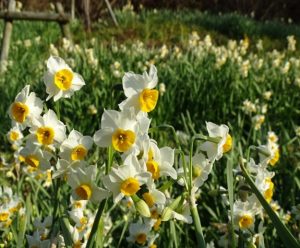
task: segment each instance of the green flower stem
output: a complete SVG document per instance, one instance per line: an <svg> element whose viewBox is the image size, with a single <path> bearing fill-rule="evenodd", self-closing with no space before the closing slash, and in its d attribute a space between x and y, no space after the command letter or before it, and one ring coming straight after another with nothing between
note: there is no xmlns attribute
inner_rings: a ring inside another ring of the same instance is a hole
<svg viewBox="0 0 300 248"><path fill-rule="evenodd" d="M192 192L193 184L193 165L192 160L194 147L194 143L198 140L202 140L201 136L197 136L192 138L191 147L190 145L189 164L189 193L190 205L190 209L192 214L193 222L195 229L196 236L198 245L198 247L202 248L206 247L205 242L203 235L201 223L200 218L197 207L195 203L195 198Z"/></svg>
<svg viewBox="0 0 300 248"><path fill-rule="evenodd" d="M182 162L184 173L184 178L183 178L185 183L184 184L187 191L188 193L189 191L188 181L187 178L188 180L187 170L187 166L185 160L185 156L183 152L181 151L183 150L175 150L180 154L182 161Z"/></svg>
<svg viewBox="0 0 300 248"><path fill-rule="evenodd" d="M280 237L282 241L285 245L287 247L299 248L300 246L299 242L298 242L285 225L284 225L268 203L258 189L245 168L242 159L241 160L240 165L243 172L245 178L247 182L265 210L268 215L272 221L273 224L277 231L278 236Z"/></svg>
<svg viewBox="0 0 300 248"><path fill-rule="evenodd" d="M200 248L205 248L206 246L202 231L202 228L200 218L198 212L197 206L194 203L193 206L191 208L191 212L193 220L193 225L194 223L195 230L198 246Z"/></svg>
<svg viewBox="0 0 300 248"><path fill-rule="evenodd" d="M95 218L91 231L86 247L90 247L89 248L93 246L94 240L98 232L97 231L99 226L99 222L106 206L107 204L107 199L103 201L102 201L99 206ZM113 160L114 152L111 146L108 149L108 162L107 160L105 171L106 175L108 174L111 168Z"/></svg>
<svg viewBox="0 0 300 248"><path fill-rule="evenodd" d="M229 198L230 208L230 218L231 216L230 225L230 230L231 247L236 247L234 231L233 214L233 204L234 198L233 179L233 173L232 158L232 154L231 156L227 161L226 173L227 177L227 185Z"/></svg>
<svg viewBox="0 0 300 248"><path fill-rule="evenodd" d="M56 103L55 101L55 106L56 114L59 121L60 119L60 102L58 101Z"/></svg>
<svg viewBox="0 0 300 248"><path fill-rule="evenodd" d="M197 134L195 137L195 139L200 140L213 142L212 143L218 144L222 138L220 137L211 137L200 134Z"/></svg>
<svg viewBox="0 0 300 248"><path fill-rule="evenodd" d="M59 178L55 181L53 181L53 191L54 193L52 199L54 203L53 216L53 225L51 226L55 227L57 222L59 221L60 217L60 197L61 179ZM52 228L50 233L51 235L52 236L57 234L55 230L54 229L56 228Z"/></svg>
<svg viewBox="0 0 300 248"><path fill-rule="evenodd" d="M150 132L156 129L163 128L167 128L171 129L172 132L174 136L174 139L178 149L181 150L182 150L181 147L179 140L177 136L175 128L173 126L166 124L162 124L164 125L158 125L160 126L150 128L149 131Z"/></svg>
<svg viewBox="0 0 300 248"><path fill-rule="evenodd" d="M103 201L100 204L96 215L95 218L91 231L86 247L93 247L94 239L96 236L99 224L99 222L101 218L102 214L107 202L107 199Z"/></svg>
<svg viewBox="0 0 300 248"><path fill-rule="evenodd" d="M111 147L113 146L109 146L108 149L108 160L105 170L106 175L108 174L111 168L113 160L114 152L113 148Z"/></svg>
<svg viewBox="0 0 300 248"><path fill-rule="evenodd" d="M193 174L193 167L192 160L194 147L194 143L199 140L202 140L201 136L198 135L194 137L193 136L190 148L189 159L189 181L188 179L189 183L189 191L191 195L192 186Z"/></svg>

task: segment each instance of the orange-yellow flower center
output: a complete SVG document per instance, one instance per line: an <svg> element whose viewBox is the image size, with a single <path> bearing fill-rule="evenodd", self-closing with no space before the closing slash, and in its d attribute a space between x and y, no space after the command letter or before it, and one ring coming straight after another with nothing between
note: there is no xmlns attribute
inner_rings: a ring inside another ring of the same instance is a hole
<svg viewBox="0 0 300 248"><path fill-rule="evenodd" d="M82 208L83 206L81 202L82 201L74 201L73 203L73 207L76 208Z"/></svg>
<svg viewBox="0 0 300 248"><path fill-rule="evenodd" d="M34 168L38 168L40 163L40 162L37 156L33 155L30 155L25 157L25 162L30 166Z"/></svg>
<svg viewBox="0 0 300 248"><path fill-rule="evenodd" d="M38 142L43 145L49 145L53 143L54 141L54 137L55 133L53 129L54 128L48 127L41 127L37 130L36 134Z"/></svg>
<svg viewBox="0 0 300 248"><path fill-rule="evenodd" d="M253 223L254 220L252 216L248 214L246 214L242 215L239 219L239 226L241 229L245 229L250 227Z"/></svg>
<svg viewBox="0 0 300 248"><path fill-rule="evenodd" d="M87 217L84 217L80 218L80 221L81 225L84 225L88 223L88 221Z"/></svg>
<svg viewBox="0 0 300 248"><path fill-rule="evenodd" d="M161 224L161 220L159 217L153 226L153 229L156 231L158 231Z"/></svg>
<svg viewBox="0 0 300 248"><path fill-rule="evenodd" d="M19 133L15 131L11 131L9 137L11 141L15 141L18 140L19 136Z"/></svg>
<svg viewBox="0 0 300 248"><path fill-rule="evenodd" d="M76 188L75 191L77 195L78 195L81 200L89 200L92 194L92 189L90 185L86 184L82 184Z"/></svg>
<svg viewBox="0 0 300 248"><path fill-rule="evenodd" d="M29 113L29 109L27 105L21 102L16 102L12 104L11 111L12 115L14 120L20 123L23 123L28 115Z"/></svg>
<svg viewBox="0 0 300 248"><path fill-rule="evenodd" d="M1 213L0 214L0 222L6 222L8 220L9 216L9 212L3 212Z"/></svg>
<svg viewBox="0 0 300 248"><path fill-rule="evenodd" d="M227 134L226 140L224 145L223 146L223 153L225 153L231 150L232 146L232 138L230 134Z"/></svg>
<svg viewBox="0 0 300 248"><path fill-rule="evenodd" d="M274 153L274 155L270 161L269 163L273 166L277 163L280 157L280 153L278 148L277 148Z"/></svg>
<svg viewBox="0 0 300 248"><path fill-rule="evenodd" d="M148 171L152 173L152 178L154 179L158 179L160 175L160 171L159 166L157 162L153 160L149 160L146 162L147 170Z"/></svg>
<svg viewBox="0 0 300 248"><path fill-rule="evenodd" d="M158 219L159 218L159 214L157 210L158 209L153 209L151 212L151 218L154 219Z"/></svg>
<svg viewBox="0 0 300 248"><path fill-rule="evenodd" d="M137 179L133 178L129 178L125 180L121 183L121 185L120 190L123 194L127 196L131 196L135 194L140 188L140 185Z"/></svg>
<svg viewBox="0 0 300 248"><path fill-rule="evenodd" d="M145 89L140 93L139 98L140 109L144 112L148 112L152 111L155 107L157 103L159 93L158 90L152 89Z"/></svg>
<svg viewBox="0 0 300 248"><path fill-rule="evenodd" d="M74 243L72 247L73 248L81 248L82 247L82 243L79 241L78 241Z"/></svg>
<svg viewBox="0 0 300 248"><path fill-rule="evenodd" d="M153 206L155 202L155 201L152 195L148 192L146 193L145 193L141 196L143 196L143 198L147 204L150 208L153 207Z"/></svg>
<svg viewBox="0 0 300 248"><path fill-rule="evenodd" d="M143 245L146 241L147 237L145 233L139 233L136 237L136 242L141 245Z"/></svg>
<svg viewBox="0 0 300 248"><path fill-rule="evenodd" d="M18 204L17 205L10 208L9 211L10 213L14 213L18 211L19 211L19 210L22 206L22 204L20 203Z"/></svg>
<svg viewBox="0 0 300 248"><path fill-rule="evenodd" d="M273 194L274 184L271 180L271 178L267 178L266 177L265 182L268 183L268 188L265 190L264 195L265 200L269 203L271 202Z"/></svg>
<svg viewBox="0 0 300 248"><path fill-rule="evenodd" d="M73 161L78 160L83 160L87 154L87 150L83 145L79 145L72 149L71 156L71 158Z"/></svg>
<svg viewBox="0 0 300 248"><path fill-rule="evenodd" d="M73 75L72 71L71 71L67 69L63 69L56 72L54 78L54 83L59 89L64 91L69 89L72 85Z"/></svg>
<svg viewBox="0 0 300 248"><path fill-rule="evenodd" d="M124 152L131 148L135 141L135 134L133 131L129 130L118 129L113 133L112 138L112 144L115 150L116 150L120 152Z"/></svg>

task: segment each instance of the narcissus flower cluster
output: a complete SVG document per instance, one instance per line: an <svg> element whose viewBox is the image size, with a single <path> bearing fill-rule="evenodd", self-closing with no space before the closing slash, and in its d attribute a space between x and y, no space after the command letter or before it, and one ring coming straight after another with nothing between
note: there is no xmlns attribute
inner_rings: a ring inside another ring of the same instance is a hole
<svg viewBox="0 0 300 248"><path fill-rule="evenodd" d="M125 99L118 105L119 109L105 109L100 119L99 128L92 136L85 135L74 129L68 127L58 118L59 114L50 109L43 111L43 101L30 91L30 85L25 86L16 97L9 109L9 115L12 121L12 127L6 135L14 150L15 163L27 175L29 180L43 181L43 187L51 187L55 201L53 218L48 217L43 222L38 218L34 223L34 233L26 236L30 247L50 247L53 233L50 229L57 224L62 216L69 221L65 224L73 247L88 247L97 233L100 218L103 226L102 232L106 234L113 231L110 214L118 208L124 215L124 220L128 221L129 233L126 240L133 245L139 247L156 247L155 243L159 235L160 226L166 221L174 220L197 226L197 198L204 183L209 179L215 164L233 148L234 140L230 133L228 126L224 124L218 125L212 122L206 122L207 135L200 133L192 137L185 134L183 138L186 146L190 145L190 150L182 149L178 141L178 137L172 137L176 148L161 144L150 131L159 130L160 126L151 127L151 112L155 110L159 102L159 92L156 88L158 83L158 71L154 65L150 65L149 71L142 74L128 72L123 76L122 83ZM47 62L47 70L43 76L48 96L46 102L52 98L55 102L62 98L69 98L85 84L81 76L73 71L61 58L51 56ZM279 158L278 139L274 132L269 132L267 144L257 147L260 163L256 165L253 159L249 161L248 166L255 179L255 184L267 202L271 204L275 185L272 181L274 174L267 169L267 165L275 165ZM232 221L235 228L243 231L252 230L255 225L255 217L263 215L262 207L253 194L245 199L237 199L233 205ZM13 213L21 207L17 200L8 200L3 205L1 201L0 226L9 226ZM97 152L101 153L106 149L108 153L99 155L106 158L104 163L89 164L94 142L97 147ZM66 240L58 234L56 244L63 245ZM13 193L4 187L3 192L11 198ZM246 101L248 112L255 112L253 107ZM208 37L205 41L207 48L212 44ZM241 46L247 49L247 41ZM99 112L94 110L95 115ZM62 210L63 205L66 209Z"/></svg>

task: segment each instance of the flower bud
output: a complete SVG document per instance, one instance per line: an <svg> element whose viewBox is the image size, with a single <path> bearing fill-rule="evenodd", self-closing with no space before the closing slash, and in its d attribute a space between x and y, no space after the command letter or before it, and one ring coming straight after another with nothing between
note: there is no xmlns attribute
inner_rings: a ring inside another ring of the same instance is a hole
<svg viewBox="0 0 300 248"><path fill-rule="evenodd" d="M13 236L12 232L9 232L7 235L7 240L9 241L13 240Z"/></svg>
<svg viewBox="0 0 300 248"><path fill-rule="evenodd" d="M183 203L184 197L184 195L180 195L182 196L177 197L171 204L164 209L161 216L161 220L163 221L167 221L172 217L173 213L173 211L179 207L181 207Z"/></svg>
<svg viewBox="0 0 300 248"><path fill-rule="evenodd" d="M161 217L161 221L167 221L171 219L173 212L172 208L168 207L166 207L163 211Z"/></svg>
<svg viewBox="0 0 300 248"><path fill-rule="evenodd" d="M131 197L134 202L136 208L139 213L144 217L145 217L149 218L151 215L150 209L149 208L145 201L139 198L138 196L134 195Z"/></svg>

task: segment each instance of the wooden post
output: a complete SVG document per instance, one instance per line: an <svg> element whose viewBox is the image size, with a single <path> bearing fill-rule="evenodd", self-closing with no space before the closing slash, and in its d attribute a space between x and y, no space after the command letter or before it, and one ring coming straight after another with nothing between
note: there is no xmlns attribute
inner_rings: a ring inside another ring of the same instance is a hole
<svg viewBox="0 0 300 248"><path fill-rule="evenodd" d="M90 33L91 31L91 27L90 12L90 0L83 0L84 13L85 29L87 33Z"/></svg>
<svg viewBox="0 0 300 248"><path fill-rule="evenodd" d="M2 45L0 63L0 70L1 72L5 70L6 65L9 51L9 48L12 31L13 24L12 23L12 19L8 20L5 20L5 25L3 34ZM8 11L14 11L15 7L15 0L9 0L8 5Z"/></svg>
<svg viewBox="0 0 300 248"><path fill-rule="evenodd" d="M69 40L71 41L72 39L71 33L69 27L68 22L61 22L59 23L64 36ZM63 17L65 17L65 15L63 7L61 3L59 2L57 2L56 5L57 12Z"/></svg>
<svg viewBox="0 0 300 248"><path fill-rule="evenodd" d="M105 2L112 18L114 23L117 27L119 26L116 18L110 4L108 0L105 0Z"/></svg>
<svg viewBox="0 0 300 248"><path fill-rule="evenodd" d="M75 0L72 0L71 3L71 20L73 21L75 18Z"/></svg>
<svg viewBox="0 0 300 248"><path fill-rule="evenodd" d="M61 15L57 13L46 13L40 12L24 11L20 12L12 11L0 11L0 19L11 20L20 20L39 21L52 21L65 23L69 22L69 16L65 14L64 16Z"/></svg>

